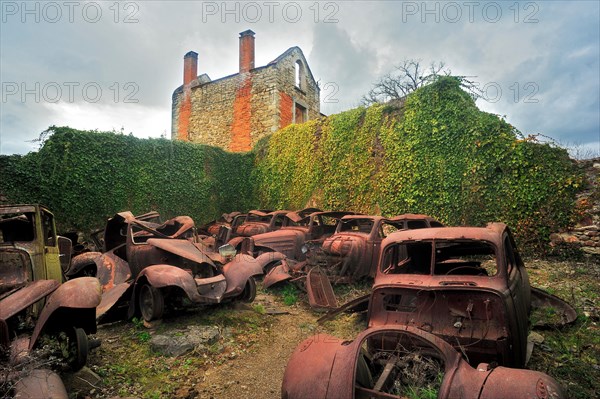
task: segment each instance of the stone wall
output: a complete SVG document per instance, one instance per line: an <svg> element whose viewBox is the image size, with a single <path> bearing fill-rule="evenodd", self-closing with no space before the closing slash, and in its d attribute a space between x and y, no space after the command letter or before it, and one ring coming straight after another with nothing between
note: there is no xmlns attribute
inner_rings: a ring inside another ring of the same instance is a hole
<svg viewBox="0 0 600 399"><path fill-rule="evenodd" d="M305 109L307 120L315 119L320 116L320 104L319 89L299 48L293 47L273 62L265 66L219 79L211 82L198 79L188 86L177 89L173 95L172 122L172 139L186 140L218 147L234 152L249 151L258 140L291 123L297 122L295 118L296 103ZM295 65L298 60L302 64L302 71L300 88L296 87ZM185 96L189 91L189 101Z"/></svg>
<svg viewBox="0 0 600 399"><path fill-rule="evenodd" d="M555 233L550 236L552 246L556 248L563 246L579 249L584 253L590 255L600 256L600 158L596 158L591 160L577 161L578 165L586 176L587 180L587 187L577 196L576 209L577 221L573 228L567 231Z"/></svg>

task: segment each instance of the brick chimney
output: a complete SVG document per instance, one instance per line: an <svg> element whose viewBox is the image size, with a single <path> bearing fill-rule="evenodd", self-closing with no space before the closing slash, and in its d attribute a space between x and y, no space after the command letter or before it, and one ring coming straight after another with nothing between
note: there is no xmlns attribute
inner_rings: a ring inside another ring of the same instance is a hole
<svg viewBox="0 0 600 399"><path fill-rule="evenodd" d="M184 55L184 71L183 82L184 86L188 84L197 78L197 71L198 55L195 51L190 51Z"/></svg>
<svg viewBox="0 0 600 399"><path fill-rule="evenodd" d="M252 69L254 69L255 57L255 39L254 37L255 33L251 30L247 30L240 33L239 42L239 69L240 73L247 72Z"/></svg>

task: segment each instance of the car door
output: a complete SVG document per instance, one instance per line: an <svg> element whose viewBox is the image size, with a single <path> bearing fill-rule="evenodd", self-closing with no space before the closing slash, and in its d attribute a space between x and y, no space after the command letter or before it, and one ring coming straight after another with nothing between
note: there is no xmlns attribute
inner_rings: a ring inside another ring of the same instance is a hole
<svg viewBox="0 0 600 399"><path fill-rule="evenodd" d="M514 308L514 318L510 322L516 324L516 334L514 343L515 365L520 366L524 365L527 340L528 330L530 298L528 294L529 289L528 279L523 277L522 271L518 263L514 247L508 234L505 234L503 238L504 256L504 260L506 268L507 283Z"/></svg>
<svg viewBox="0 0 600 399"><path fill-rule="evenodd" d="M40 210L41 217L42 237L44 248L44 252L43 256L46 274L46 279L51 279L59 282L63 282L62 270L60 262L60 253L53 215L44 209Z"/></svg>

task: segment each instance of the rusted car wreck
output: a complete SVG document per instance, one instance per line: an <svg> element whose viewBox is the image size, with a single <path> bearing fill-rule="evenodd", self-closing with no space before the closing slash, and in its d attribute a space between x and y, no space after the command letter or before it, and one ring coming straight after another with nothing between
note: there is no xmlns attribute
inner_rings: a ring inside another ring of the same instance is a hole
<svg viewBox="0 0 600 399"><path fill-rule="evenodd" d="M57 236L53 215L46 207L39 205L11 205L0 207L0 345L3 354L0 361L8 365L4 381L15 381L13 396L38 397L49 392L56 392L56 397L62 397L64 389L59 377L48 370L34 370L38 362L48 364L47 358L58 358L71 369L77 370L85 365L91 346L87 336L96 332L95 310L100 301L100 286L97 279L87 278L63 283L63 271L69 266L71 250L70 240ZM45 376L44 380L39 381L32 376ZM43 346L50 349L38 351Z"/></svg>
<svg viewBox="0 0 600 399"><path fill-rule="evenodd" d="M336 283L349 282L355 281L365 277L374 277L377 269L382 241L388 235L395 231L406 229L416 229L434 227L444 227L441 223L427 215L409 214L405 214L388 218L380 216L356 215L347 215L341 218L334 234L322 241L307 241L307 268L318 266L325 269L330 278Z"/></svg>
<svg viewBox="0 0 600 399"><path fill-rule="evenodd" d="M501 223L491 223L486 228L466 227L403 231L392 234L384 241L381 261L370 298L369 309L369 327L393 324L410 325L437 335L465 353L472 364L482 361L494 361L505 366L523 367L526 362L527 335L532 302L541 303L551 297L565 322L575 321L576 311L564 302L530 286L526 269L507 226Z"/></svg>
<svg viewBox="0 0 600 399"><path fill-rule="evenodd" d="M218 219L199 227L197 233L198 240L203 242L210 250L214 251L219 247L229 242L235 235L236 229L246 220L247 214L241 213L236 211L229 213L225 213Z"/></svg>
<svg viewBox="0 0 600 399"><path fill-rule="evenodd" d="M338 219L334 233L321 236L314 240L307 240L301 249L306 261L298 262L285 258L265 277L264 284L266 288L284 281L304 281L310 305L316 309L331 309L337 306L335 296L329 282L337 283L349 283L367 277L375 277L380 254L381 244L385 237L395 231L406 229L414 229L444 226L439 222L427 215L405 214L390 218L379 216L359 215L347 214Z"/></svg>
<svg viewBox="0 0 600 399"><path fill-rule="evenodd" d="M78 275L81 270L87 269L100 280L103 292L102 301L97 310L97 318L101 322L140 315L147 321L161 318L166 306L179 307L186 300L194 304L214 304L229 300L253 301L256 294L256 285L254 276L262 274L261 260L247 255L236 255L235 250L229 245L220 248L220 252L213 252L205 244L196 241L196 234L193 220L186 216L179 216L161 224L136 219L130 212L122 212L109 219L105 228L103 253L84 254L82 259L74 258L72 269L67 274Z"/></svg>
<svg viewBox="0 0 600 399"><path fill-rule="evenodd" d="M286 399L321 398L354 398L405 399L426 390L429 395L433 394L440 399L468 398L481 399L529 398L544 399L559 399L565 397L561 387L552 377L536 371L493 366L484 362L473 367L448 343L432 334L410 326L391 325L370 328L360 333L353 342L344 341L328 335L317 335L302 342L291 356L283 377L281 398Z"/></svg>
<svg viewBox="0 0 600 399"><path fill-rule="evenodd" d="M306 209L298 212L287 212L283 220L283 226L278 230L260 234L245 238L239 237L229 242L244 253L252 255L256 257L266 253L278 253L290 259L301 261L306 260L306 251L302 248L307 241L314 240L321 241L330 236L334 233L339 219L345 215L352 214L352 212L332 212L314 211L314 209Z"/></svg>
<svg viewBox="0 0 600 399"><path fill-rule="evenodd" d="M453 397L504 398L509 388L511 397L535 397L540 398L563 397L560 388L550 377L530 371L509 369L503 367L524 367L527 360L527 336L532 305L549 304L560 314L563 322L573 322L576 316L575 310L560 299L530 287L526 270L507 225L492 222L486 228L468 227L454 227L399 231L391 234L383 241L379 265L371 294L343 307L339 311L368 303L368 329L357 338L356 343L345 347L339 343L319 344L317 350L320 354L329 353L335 357L320 361L301 348L313 344L306 342L301 345L289 362L283 387L284 397L302 397L299 381L309 381L306 372L299 372L299 365L315 362L327 372L329 384L324 393L314 392L314 397L345 396L346 392L357 397L389 398L403 395L390 388L403 383L394 379L398 376L399 356L394 351L405 347L406 340L419 343L414 350L430 355L432 350L423 351L422 346L436 347L437 359L443 358L445 376L439 390L439 398ZM365 380L365 367L377 377ZM340 359L349 355L353 360L345 363ZM368 357L361 357L365 347ZM509 377L511 386L506 386ZM503 366L494 368L490 364Z"/></svg>

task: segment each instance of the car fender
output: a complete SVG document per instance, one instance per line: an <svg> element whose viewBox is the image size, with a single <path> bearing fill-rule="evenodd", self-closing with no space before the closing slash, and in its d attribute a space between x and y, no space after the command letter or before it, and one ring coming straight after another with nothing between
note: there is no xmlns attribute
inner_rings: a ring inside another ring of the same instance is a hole
<svg viewBox="0 0 600 399"><path fill-rule="evenodd" d="M57 288L47 299L45 306L40 314L31 337L29 348L31 350L34 346L43 330L49 329L58 330L70 325L74 327L83 328L86 333L96 333L96 307L101 303L101 287L98 279L91 277L82 277L76 279L67 281Z"/></svg>
<svg viewBox="0 0 600 399"><path fill-rule="evenodd" d="M139 292L139 288L143 283L147 282L154 287L158 288L171 287L177 287L183 290L189 299L193 302L201 302L201 297L197 290L197 285L192 275L187 271L175 266L161 264L163 265L152 265L142 270L136 279L133 290L132 299L130 302L128 317L133 317L136 313L136 305Z"/></svg>
<svg viewBox="0 0 600 399"><path fill-rule="evenodd" d="M234 257L234 259L223 267L223 275L225 276L227 283L227 289L224 295L226 297L234 296L241 293L244 289L248 279L254 276L263 274L263 268L271 258L267 256L260 256L256 258L245 254L241 254Z"/></svg>
<svg viewBox="0 0 600 399"><path fill-rule="evenodd" d="M235 237L229 240L228 244L232 245L238 252L238 253L251 255L254 251L254 237L248 237L238 236L240 237Z"/></svg>
<svg viewBox="0 0 600 399"><path fill-rule="evenodd" d="M54 291L59 287L59 283L54 280L38 280L28 284L0 301L0 319L6 320L40 300Z"/></svg>
<svg viewBox="0 0 600 399"><path fill-rule="evenodd" d="M282 260L288 258L283 254L279 252L266 252L255 258L256 262L260 264L264 272L266 267L273 264L277 263Z"/></svg>
<svg viewBox="0 0 600 399"><path fill-rule="evenodd" d="M101 302L96 309L96 319L99 324L119 320L126 317L121 312L122 308L125 307L120 305L127 303L131 297L133 290L133 281L128 281L114 286L103 293Z"/></svg>
<svg viewBox="0 0 600 399"><path fill-rule="evenodd" d="M23 399L32 398L43 398L66 399L69 397L65 387L59 375L47 369L34 369L27 375L17 381L14 386L14 398L19 398Z"/></svg>
<svg viewBox="0 0 600 399"><path fill-rule="evenodd" d="M554 311L560 315L560 321L553 326L559 326L573 323L577 317L577 312L570 304L556 296L553 295L541 289L535 287L531 287L531 303L533 308L541 308L554 309ZM553 327L552 323L545 320L538 320L535 324L536 327Z"/></svg>
<svg viewBox="0 0 600 399"><path fill-rule="evenodd" d="M290 280L293 278L291 274L291 268L286 260L282 260L281 263L270 270L263 280L263 287L266 289L276 284L286 281Z"/></svg>
<svg viewBox="0 0 600 399"><path fill-rule="evenodd" d="M71 262L69 269L65 273L66 277L70 279L71 278L81 272L85 268L93 264L97 270L98 266L96 260L96 259L103 255L98 252L85 252L74 257Z"/></svg>

